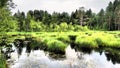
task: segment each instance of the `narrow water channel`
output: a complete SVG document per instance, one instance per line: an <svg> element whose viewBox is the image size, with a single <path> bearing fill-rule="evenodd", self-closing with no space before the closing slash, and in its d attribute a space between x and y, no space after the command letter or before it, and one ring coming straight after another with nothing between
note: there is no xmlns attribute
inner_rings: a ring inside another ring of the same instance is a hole
<svg viewBox="0 0 120 68"><path fill-rule="evenodd" d="M37 50L27 50L29 49L25 47L21 48L18 48L13 45L15 44L12 44L13 48L11 49L14 49L14 52L11 53L11 58L7 60L10 68L120 68L120 63L113 63L112 59L111 61L110 58L106 57L108 56L106 55L110 53L104 52L100 53L95 51L96 50L92 50L92 52L90 54L79 51L76 52L76 51L69 46L66 48L65 57L59 58L54 58L49 55L49 52L45 52L45 51L39 49Z"/></svg>

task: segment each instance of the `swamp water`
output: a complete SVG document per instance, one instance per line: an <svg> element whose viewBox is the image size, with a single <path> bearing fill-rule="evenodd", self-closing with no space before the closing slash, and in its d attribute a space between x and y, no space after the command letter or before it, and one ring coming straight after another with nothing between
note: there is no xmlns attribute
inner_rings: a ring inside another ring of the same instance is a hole
<svg viewBox="0 0 120 68"><path fill-rule="evenodd" d="M91 50L91 52L90 53L86 53L83 51L77 51L74 49L72 49L70 45L66 48L65 55L62 55L62 57L57 56L57 59L56 56L55 58L56 54L52 54L52 56L50 52L47 52L39 49L35 50L30 50L29 47L17 47L13 44L11 44L14 51L9 53L10 57L11 58L7 59L8 64L9 68L120 68L120 53L118 50L117 52L113 50L112 52L109 52L110 49L109 49L106 51L102 50L104 51L98 50L99 51L95 50Z"/></svg>

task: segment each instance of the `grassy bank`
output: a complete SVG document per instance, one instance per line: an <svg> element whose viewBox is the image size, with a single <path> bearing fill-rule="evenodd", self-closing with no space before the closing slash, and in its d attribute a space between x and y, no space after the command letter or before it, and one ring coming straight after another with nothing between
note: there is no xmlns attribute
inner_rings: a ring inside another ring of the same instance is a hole
<svg viewBox="0 0 120 68"><path fill-rule="evenodd" d="M84 47L89 48L93 48L108 47L120 48L120 31L87 31L85 32L26 32L28 33L24 32L10 32L6 33L7 41L10 42L14 41L14 39L20 39L25 40L25 38L31 38L32 40L31 48L32 46L32 48L36 47L40 47L39 48L53 52L59 53L62 52L62 53L64 52L66 47L71 43L75 43L73 44L79 48ZM74 41L72 38L69 37L71 36L75 36L75 37Z"/></svg>

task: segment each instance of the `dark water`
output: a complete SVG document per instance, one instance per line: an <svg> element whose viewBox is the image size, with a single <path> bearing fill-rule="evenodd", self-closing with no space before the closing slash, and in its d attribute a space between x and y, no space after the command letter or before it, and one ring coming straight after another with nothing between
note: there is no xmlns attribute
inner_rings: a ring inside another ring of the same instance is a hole
<svg viewBox="0 0 120 68"><path fill-rule="evenodd" d="M11 61L13 62L8 64L10 64L9 67L12 68L120 68L120 64L116 61L115 65L112 61L110 57L108 58L109 55L107 55L111 53L103 52L100 54L99 52L95 52L94 49L90 54L86 54L82 52L75 52L75 50L70 48L72 47L68 46L66 49L65 57L60 59L58 57L58 60L51 57L48 52L44 52L43 50L33 50L29 52L28 52L26 47L21 48L23 49L18 49L13 47L15 50L15 52L12 52L11 55L11 59L8 59L9 63Z"/></svg>
<svg viewBox="0 0 120 68"><path fill-rule="evenodd" d="M13 44L12 42L11 46L12 44L12 50L14 50L8 53L10 57L10 58L7 59L7 60L9 67L10 68L120 68L120 54L119 49L110 49L112 48L101 49L91 50L87 49L79 50L75 51L77 50L71 48L71 46L69 46L66 48L65 55L58 55L49 53L39 49L35 50L31 49L31 47L29 47L29 41L26 41L27 44L25 44L26 46L25 48L21 42L20 42Z"/></svg>

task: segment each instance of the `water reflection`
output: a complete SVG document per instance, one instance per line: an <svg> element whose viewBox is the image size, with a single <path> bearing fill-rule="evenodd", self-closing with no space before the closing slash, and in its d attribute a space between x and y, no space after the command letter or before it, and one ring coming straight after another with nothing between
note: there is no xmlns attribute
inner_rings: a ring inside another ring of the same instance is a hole
<svg viewBox="0 0 120 68"><path fill-rule="evenodd" d="M9 51L12 49L7 49L9 50L8 53L11 56L9 61L14 61L10 63L9 64L10 68L104 68L102 67L107 68L120 68L120 53L119 49L103 48L105 49L100 48L102 49L97 49L95 50L83 48L77 48L75 45L73 48L69 45L66 49L65 55L59 55L61 54L57 55L52 53L46 52L42 50L34 50L31 48L32 42L31 42L27 40L22 40L16 39L14 43L15 44L11 44L10 43L9 48L12 48L13 51ZM59 57L62 56L61 58Z"/></svg>
<svg viewBox="0 0 120 68"><path fill-rule="evenodd" d="M19 58L23 50L24 42L23 40L17 39L14 41L14 46L15 44L16 48L18 54L18 58Z"/></svg>
<svg viewBox="0 0 120 68"><path fill-rule="evenodd" d="M76 52L74 48L73 50L69 45L66 49L65 56L67 57L63 59L55 59L51 58L51 56L47 53L42 50L36 50L30 51L28 46L28 48L27 47L23 48L22 54L21 55L17 61L17 62L14 63L14 65L11 65L11 68L104 68L102 67L107 68L120 68L120 64L116 63L115 65L113 64L112 63L112 62L106 60L109 53L105 52L102 52L100 56L100 53L93 51L92 50L90 54L79 51ZM27 44L25 44L29 46L31 44L29 43ZM29 53L29 56L26 54ZM28 51L26 50L28 49ZM110 60L110 57L109 58Z"/></svg>
<svg viewBox="0 0 120 68"><path fill-rule="evenodd" d="M115 50L109 49L109 51L106 51L105 54L107 58L108 61L112 61L113 65L114 64L120 63L120 51L119 50Z"/></svg>

